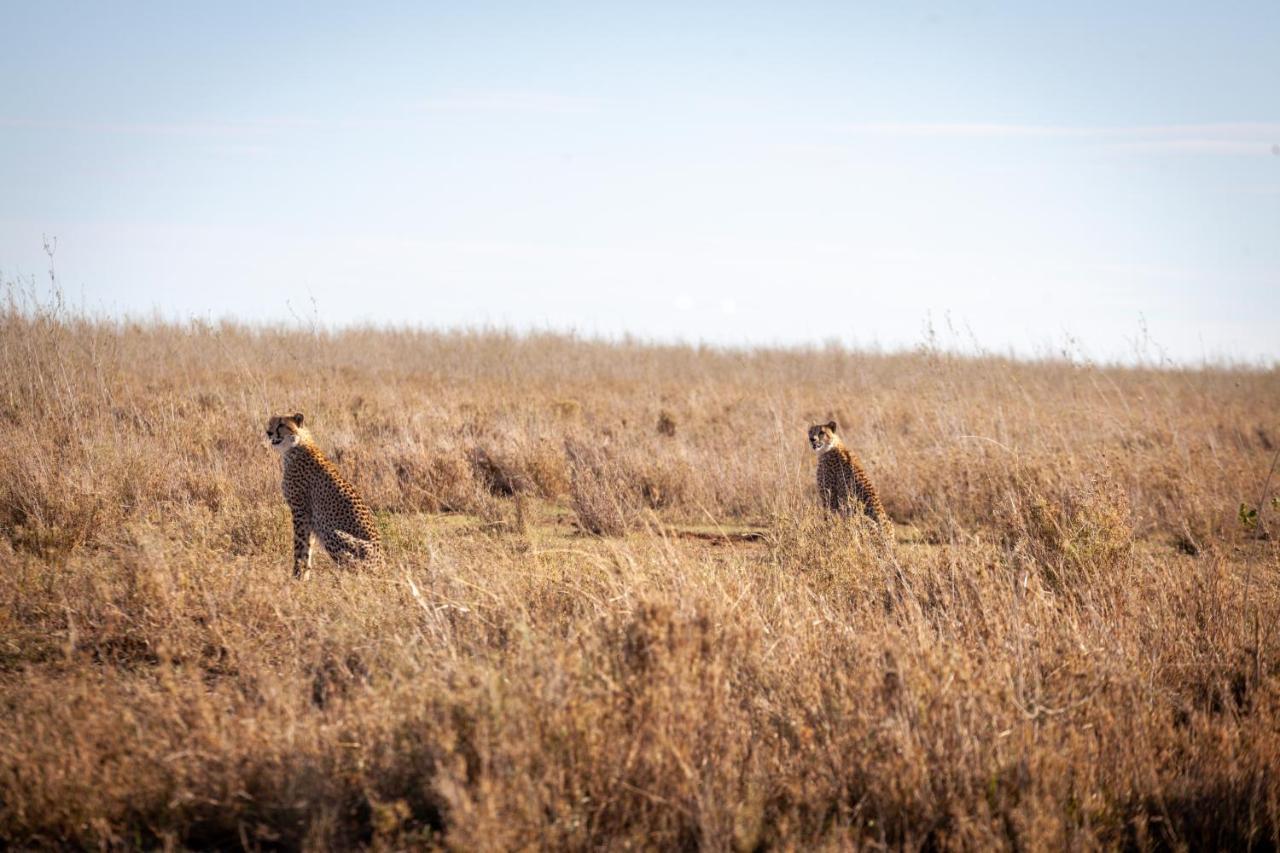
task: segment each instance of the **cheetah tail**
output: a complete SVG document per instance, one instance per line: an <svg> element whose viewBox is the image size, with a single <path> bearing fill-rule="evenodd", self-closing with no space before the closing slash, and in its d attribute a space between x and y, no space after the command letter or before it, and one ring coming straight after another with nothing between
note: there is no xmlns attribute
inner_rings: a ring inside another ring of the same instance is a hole
<svg viewBox="0 0 1280 853"><path fill-rule="evenodd" d="M335 536L342 544L344 549L357 561L381 564L383 559L382 550L378 542L358 538L341 530L333 532Z"/></svg>

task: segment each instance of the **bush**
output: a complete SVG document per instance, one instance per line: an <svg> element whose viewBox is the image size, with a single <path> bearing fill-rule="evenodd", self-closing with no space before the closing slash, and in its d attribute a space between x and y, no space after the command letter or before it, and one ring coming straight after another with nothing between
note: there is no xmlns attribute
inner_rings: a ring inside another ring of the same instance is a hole
<svg viewBox="0 0 1280 853"><path fill-rule="evenodd" d="M1098 585L1115 583L1126 577L1133 551L1134 537L1127 497L1106 471L1091 475L1085 482L1054 489L1044 475L1034 470L1019 471L1002 506L1006 543L1036 568L1050 588L1061 594L1077 595L1088 591Z"/></svg>
<svg viewBox="0 0 1280 853"><path fill-rule="evenodd" d="M641 507L621 465L606 451L582 441L570 438L565 440L565 452L570 478L570 494L572 507L582 528L590 533L603 536L622 536L636 519Z"/></svg>

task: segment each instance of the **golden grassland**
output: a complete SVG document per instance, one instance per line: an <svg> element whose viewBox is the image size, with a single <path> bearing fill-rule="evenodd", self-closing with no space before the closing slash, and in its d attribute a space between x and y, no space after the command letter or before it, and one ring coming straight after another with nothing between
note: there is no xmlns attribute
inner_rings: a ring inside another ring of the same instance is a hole
<svg viewBox="0 0 1280 853"><path fill-rule="evenodd" d="M14 295L0 317L0 835L12 846L605 848L1236 848L1280 846L1280 553L1263 528L1280 524L1263 488L1280 439L1280 371L1239 368L1162 370L951 356L932 348L895 356L828 349L744 352L501 334L354 330L336 334L212 324L110 323ZM289 524L276 456L262 441L268 415L297 410L374 509L389 552L385 571L341 571L321 555L311 582L291 580ZM805 427L833 417L866 464L897 524L897 545L883 549L861 523L832 523L817 512Z"/></svg>

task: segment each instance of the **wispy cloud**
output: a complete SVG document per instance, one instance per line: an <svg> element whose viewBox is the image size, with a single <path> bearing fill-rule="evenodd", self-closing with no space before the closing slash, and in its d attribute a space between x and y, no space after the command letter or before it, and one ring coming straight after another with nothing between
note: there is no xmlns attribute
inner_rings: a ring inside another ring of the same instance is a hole
<svg viewBox="0 0 1280 853"><path fill-rule="evenodd" d="M1251 156L1266 155L1270 153L1271 144L1269 139L1261 139L1252 141L1225 139L1187 137L1181 138L1161 139L1157 138L1141 140L1108 142L1105 146L1112 150L1135 153L1158 153L1162 152L1196 154L1236 155Z"/></svg>
<svg viewBox="0 0 1280 853"><path fill-rule="evenodd" d="M481 91L444 96L406 104L403 110L391 115L358 116L292 116L223 120L131 121L0 117L0 129L51 131L92 134L219 138L260 138L275 134L303 130L387 130L421 123L434 113L468 113L534 115L564 115L590 113L607 104L605 99L551 92L521 91Z"/></svg>
<svg viewBox="0 0 1280 853"><path fill-rule="evenodd" d="M1123 126L1051 125L970 122L952 123L869 122L843 125L845 131L860 134L923 138L963 138L1001 140L1011 139L1076 140L1090 142L1110 150L1137 153L1168 152L1173 153L1258 156L1275 153L1280 142L1280 122L1256 122L1197 123Z"/></svg>
<svg viewBox="0 0 1280 853"><path fill-rule="evenodd" d="M578 114L593 112L609 103L606 99L565 93L530 91L483 91L470 93L461 93L424 100L419 106L423 111L456 113L461 112L553 115Z"/></svg>
<svg viewBox="0 0 1280 853"><path fill-rule="evenodd" d="M293 117L280 117L265 119L218 121L136 122L126 121L90 121L70 119L46 119L0 118L0 128L62 131L79 133L242 138L248 136L261 136L280 131L322 127L331 124L322 120Z"/></svg>
<svg viewBox="0 0 1280 853"><path fill-rule="evenodd" d="M1066 126L1009 124L1005 123L957 123L867 122L844 125L844 129L852 132L881 135L925 137L974 137L985 138L1022 137L1056 137L1092 135L1098 129Z"/></svg>

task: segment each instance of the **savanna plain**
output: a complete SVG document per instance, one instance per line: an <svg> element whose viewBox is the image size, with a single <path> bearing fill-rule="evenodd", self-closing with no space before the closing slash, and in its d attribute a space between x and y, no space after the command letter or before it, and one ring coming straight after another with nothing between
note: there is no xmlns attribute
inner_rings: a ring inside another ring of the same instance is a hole
<svg viewBox="0 0 1280 853"><path fill-rule="evenodd" d="M1252 367L1103 366L1068 358L1021 362L989 354L953 355L929 336L915 352L885 354L830 348L739 351L560 336L103 321L11 288L0 316L0 838L11 847L737 849L1274 849L1280 845L1280 556L1273 467L1280 440L1280 370ZM280 464L263 435L269 415L303 411L319 445L372 505L388 556L383 569L338 569L321 553L310 581L292 580L290 518L280 493ZM831 418L862 458L897 528L891 548L859 521L835 522L819 513L805 428Z"/></svg>

